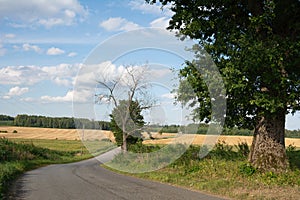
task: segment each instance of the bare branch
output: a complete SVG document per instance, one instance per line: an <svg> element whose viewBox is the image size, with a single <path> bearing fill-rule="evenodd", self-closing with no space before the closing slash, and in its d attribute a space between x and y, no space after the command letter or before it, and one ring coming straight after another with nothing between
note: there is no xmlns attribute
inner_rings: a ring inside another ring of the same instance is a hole
<svg viewBox="0 0 300 200"><path fill-rule="evenodd" d="M125 140L128 136L137 132L142 131L141 125L135 124L135 119L132 119L131 112L131 104L136 101L140 107L138 108L142 110L151 108L151 101L147 100L147 91L146 93L147 85L146 80L148 67L126 66L122 72L123 68L117 72L114 76L106 76L103 74L100 80L97 81L99 89L103 89L104 90L95 96L100 100L100 104L106 97L110 103L111 101L115 108L113 112L116 117L115 121L117 125L123 131L123 144L127 142ZM121 104L122 99L128 102L124 105L119 110L118 108ZM123 151L127 148L123 146ZM118 74L121 70L122 74Z"/></svg>

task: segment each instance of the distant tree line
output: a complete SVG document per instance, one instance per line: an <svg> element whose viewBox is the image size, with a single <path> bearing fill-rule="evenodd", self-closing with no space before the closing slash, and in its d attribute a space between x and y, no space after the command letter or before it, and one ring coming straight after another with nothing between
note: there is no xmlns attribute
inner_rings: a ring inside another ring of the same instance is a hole
<svg viewBox="0 0 300 200"><path fill-rule="evenodd" d="M62 128L71 129L75 128L75 124L73 119L72 118L62 117L53 117L55 118L50 117L40 116L31 115L27 115L23 114L24 115L17 115L14 120L14 124L15 126L32 127L54 128Z"/></svg>
<svg viewBox="0 0 300 200"><path fill-rule="evenodd" d="M74 118L66 117L50 117L42 116L30 115L23 114L19 115L15 116L17 117L12 117L4 115L0 115L0 124L3 125L10 125L28 127L54 128L69 129L74 129L77 127L89 129L95 129L110 130L109 122L101 121L95 121L87 119L82 119L74 120ZM78 124L75 124L75 120L76 122Z"/></svg>
<svg viewBox="0 0 300 200"><path fill-rule="evenodd" d="M31 115L21 114L13 117L6 115L0 115L0 126L18 126L31 127L52 128L73 129L78 128L93 129L110 130L110 122L102 121L97 121L86 119L82 119L74 120L74 118L64 117L51 117ZM172 125L149 125L145 126L145 131L151 132L170 133L178 133L180 132L192 134L207 134L209 124L193 124L193 123L186 126ZM224 128L222 135L235 135L252 136L254 130L234 128ZM289 138L300 138L300 130L285 130L285 136Z"/></svg>
<svg viewBox="0 0 300 200"><path fill-rule="evenodd" d="M149 125L148 127L148 131L154 132L165 133L179 133L179 132L191 134L207 134L207 133L209 126L208 124L203 123L197 124L193 123L185 126L173 125L166 125L162 126L158 125ZM234 127L232 128L224 128L222 134L223 135L230 135L249 136L253 136L253 130L245 129ZM300 130L285 130L285 133L286 137L291 138L300 138Z"/></svg>
<svg viewBox="0 0 300 200"><path fill-rule="evenodd" d="M15 118L7 115L0 115L0 126L9 126L13 125L14 119Z"/></svg>
<svg viewBox="0 0 300 200"><path fill-rule="evenodd" d="M0 115L0 121L13 121L14 119L15 118L7 115Z"/></svg>
<svg viewBox="0 0 300 200"><path fill-rule="evenodd" d="M300 138L300 130L299 129L297 130L285 130L285 133L286 137L293 138Z"/></svg>

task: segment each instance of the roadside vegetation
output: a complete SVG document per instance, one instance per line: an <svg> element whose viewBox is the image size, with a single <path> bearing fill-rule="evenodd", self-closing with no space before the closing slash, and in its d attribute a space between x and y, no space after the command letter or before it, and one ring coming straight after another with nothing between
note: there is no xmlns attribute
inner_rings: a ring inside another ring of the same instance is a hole
<svg viewBox="0 0 300 200"><path fill-rule="evenodd" d="M249 146L243 143L235 146L230 146L222 142L217 144L213 150L204 159L198 159L199 152L206 148L198 146L190 146L183 156L182 156L173 163L164 168L157 171L129 175L184 187L190 189L204 191L213 194L236 199L300 199L300 151L291 146L287 147L287 153L290 165L288 170L282 173L266 172L262 172L251 166L248 162ZM138 144L129 146L129 151L139 153L156 151L163 146L148 146ZM120 160L127 157L119 154L112 162L120 163Z"/></svg>
<svg viewBox="0 0 300 200"><path fill-rule="evenodd" d="M4 138L0 138L0 199L4 198L4 194L6 193L11 182L24 172L35 168L49 164L60 163L66 163L78 161L92 157L80 141L47 140L29 140L19 139L9 140Z"/></svg>

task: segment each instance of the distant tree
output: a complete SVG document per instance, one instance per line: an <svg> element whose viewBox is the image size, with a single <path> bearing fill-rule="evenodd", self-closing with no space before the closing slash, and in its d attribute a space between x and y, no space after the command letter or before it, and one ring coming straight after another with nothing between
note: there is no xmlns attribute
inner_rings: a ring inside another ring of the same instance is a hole
<svg viewBox="0 0 300 200"><path fill-rule="evenodd" d="M117 74L113 77L109 77L104 75L99 79L98 83L98 87L102 90L101 93L96 95L96 102L101 103L110 103L115 107L111 115L112 120L110 125L112 130L116 134L115 137L119 140L120 131L122 134L122 147L123 151L127 151L127 140L138 131L140 131L142 123L142 116L140 115L141 111L150 107L151 101L146 97L145 92L147 87L146 78L148 70L147 67L142 66L140 67L130 66L126 66L122 74Z"/></svg>
<svg viewBox="0 0 300 200"><path fill-rule="evenodd" d="M0 115L0 121L13 121L14 119L15 118L7 115Z"/></svg>
<svg viewBox="0 0 300 200"><path fill-rule="evenodd" d="M4 125L7 126L15 124L14 123L14 117L13 117L6 115L0 115L0 125Z"/></svg>
<svg viewBox="0 0 300 200"><path fill-rule="evenodd" d="M114 108L111 115L110 116L111 119L110 124L111 130L114 134L117 145L123 147L123 149L127 149L128 145L136 143L142 137L141 132L144 125L145 124L143 116L141 115L142 109L138 103L138 102L134 101L130 102L126 100L120 100L117 107ZM126 148L123 146L126 145Z"/></svg>

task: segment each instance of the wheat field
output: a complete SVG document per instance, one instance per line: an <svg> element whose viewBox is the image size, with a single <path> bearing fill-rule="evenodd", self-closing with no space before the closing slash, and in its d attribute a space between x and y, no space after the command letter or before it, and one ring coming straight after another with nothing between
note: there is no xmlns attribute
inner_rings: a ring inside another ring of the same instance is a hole
<svg viewBox="0 0 300 200"><path fill-rule="evenodd" d="M100 140L106 138L111 139L109 140L114 141L114 137L112 133L113 132L101 130L88 130L66 129L44 128L23 127L5 126L0 127L0 131L7 131L7 133L0 133L0 137L11 138L34 139L46 139L69 140L82 140L80 139L89 140ZM151 137L156 138L153 140L148 139L144 141L144 144L166 144L178 142L185 142L197 145L207 144L210 142L217 142L215 141L224 142L230 145L235 145L242 142L246 142L250 146L252 142L252 136L220 136L215 138L212 136L202 135L198 135L190 134L181 136L181 135L166 133L161 134L155 133L151 133ZM300 148L300 139L290 138L285 138L286 146L292 145ZM149 134L144 133L145 138L149 137ZM18 133L13 133L15 129Z"/></svg>
<svg viewBox="0 0 300 200"><path fill-rule="evenodd" d="M184 139L185 140L189 143L196 145L208 144L218 142L224 142L229 145L236 145L243 142L248 144L249 145L253 144L252 143L253 137L251 136L218 136L220 137L205 135L196 135L190 134L192 135L187 135L180 137L179 135L178 139L176 138L168 138L156 140L147 140L143 142L146 144L167 144L176 142L176 140L180 142L184 143ZM300 147L300 139L292 138L286 138L285 141L286 146L292 145L298 147ZM168 134L168 136L171 136L176 137L176 134ZM164 137L164 134L161 136L160 137Z"/></svg>
<svg viewBox="0 0 300 200"><path fill-rule="evenodd" d="M47 139L68 140L78 140L82 139L87 140L93 140L97 139L100 140L106 138L110 139L110 140L114 141L114 137L112 133L113 132L101 130L83 130L85 131L74 129L67 129L45 128L23 127L6 126L2 126L1 128L0 126L0 131L7 131L7 133L0 133L0 137L11 138L33 139ZM15 130L18 133L14 133Z"/></svg>

